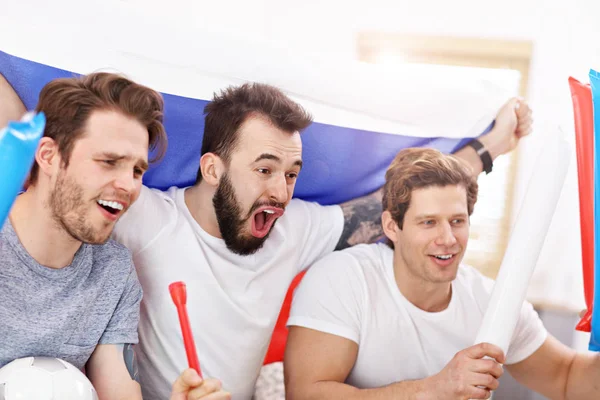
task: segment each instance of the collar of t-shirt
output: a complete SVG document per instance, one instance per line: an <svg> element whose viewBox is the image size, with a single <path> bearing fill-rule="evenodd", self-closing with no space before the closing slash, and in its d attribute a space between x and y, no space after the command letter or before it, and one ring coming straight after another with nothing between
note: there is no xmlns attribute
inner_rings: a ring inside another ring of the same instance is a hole
<svg viewBox="0 0 600 400"><path fill-rule="evenodd" d="M50 279L56 280L63 279L77 272L80 265L91 250L91 245L86 244L82 244L75 254L71 264L62 268L50 268L42 265L35 260L27 251L18 237L8 217L1 232L4 239L8 242L12 249L23 264L36 273Z"/></svg>
<svg viewBox="0 0 600 400"><path fill-rule="evenodd" d="M427 319L436 320L447 319L453 315L456 307L457 298L456 291L456 279L452 283L452 296L449 304L447 308L438 312L427 312L417 307L404 296L398 287L395 278L393 263L393 258L394 250L385 244L381 244L379 245L382 255L382 260L386 273L386 279L396 302L402 307L408 310L412 314Z"/></svg>

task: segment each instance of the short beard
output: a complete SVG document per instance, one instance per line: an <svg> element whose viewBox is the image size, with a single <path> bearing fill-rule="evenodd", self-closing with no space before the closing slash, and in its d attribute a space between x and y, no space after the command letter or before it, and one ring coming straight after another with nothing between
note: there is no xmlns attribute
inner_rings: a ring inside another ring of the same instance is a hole
<svg viewBox="0 0 600 400"><path fill-rule="evenodd" d="M66 176L66 170L60 170L54 189L50 194L48 203L53 219L57 224L61 228L66 232L74 239L81 242L91 244L103 244L109 239L110 235L102 236L94 228L87 219L89 212L84 199L84 189L72 178Z"/></svg>
<svg viewBox="0 0 600 400"><path fill-rule="evenodd" d="M251 235L248 237L243 234L243 229L245 225L252 216L253 211L258 208L261 204L255 204L246 218L241 217L242 212L240 204L237 199L233 186L227 174L223 174L213 198L213 203L220 232L227 248L234 253L244 256L251 255L258 251L262 247L270 232L264 238L258 238Z"/></svg>

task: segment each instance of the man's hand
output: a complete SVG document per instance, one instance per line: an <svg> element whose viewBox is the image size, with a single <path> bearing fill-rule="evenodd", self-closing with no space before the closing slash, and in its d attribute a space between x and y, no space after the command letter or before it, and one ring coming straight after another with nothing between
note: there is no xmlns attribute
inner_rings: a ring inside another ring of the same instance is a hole
<svg viewBox="0 0 600 400"><path fill-rule="evenodd" d="M494 128L487 134L479 138L494 159L500 155L505 154L513 150L517 145L520 139L528 135L532 132L532 127L533 121L531 108L522 98L512 98L500 109L496 117Z"/></svg>
<svg viewBox="0 0 600 400"><path fill-rule="evenodd" d="M487 343L481 343L458 352L442 371L428 379L428 386L433 388L434 394L433 398L440 398L456 400L481 399L488 399L491 395L491 391L497 389L499 385L498 378L504 373L501 365L505 359L502 350L497 346ZM492 359L483 359L487 357Z"/></svg>
<svg viewBox="0 0 600 400"><path fill-rule="evenodd" d="M231 400L231 394L223 390L222 389L220 380L214 379L207 379L203 380L194 369L188 368L180 375L173 385L170 400L195 400L199 399L208 400Z"/></svg>

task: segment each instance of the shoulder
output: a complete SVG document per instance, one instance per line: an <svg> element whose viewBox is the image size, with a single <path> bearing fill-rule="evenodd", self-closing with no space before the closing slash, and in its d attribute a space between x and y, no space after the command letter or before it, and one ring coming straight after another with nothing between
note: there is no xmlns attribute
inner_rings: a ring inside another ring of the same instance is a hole
<svg viewBox="0 0 600 400"><path fill-rule="evenodd" d="M153 188L149 188L143 185L139 200L141 200L144 202L149 203L156 207L157 206L162 208L166 210L173 210L177 208L177 199L184 194L185 190L184 188L172 187L165 191Z"/></svg>
<svg viewBox="0 0 600 400"><path fill-rule="evenodd" d="M113 262L126 263L130 264L132 259L130 250L126 247L113 239L109 239L106 243L98 245L91 245L92 248L93 260L95 263L102 262L100 263Z"/></svg>
<svg viewBox="0 0 600 400"><path fill-rule="evenodd" d="M316 262L309 270L308 274L316 276L327 276L334 275L338 277L364 277L365 275L378 274L383 271L383 258L387 249L381 247L388 247L383 244L361 244L339 251L335 251L325 256ZM392 250L387 248L390 252Z"/></svg>
<svg viewBox="0 0 600 400"><path fill-rule="evenodd" d="M143 185L138 198L131 206L130 209L127 213L129 213L133 210L138 210L143 212L154 211L158 209L168 210L172 210L176 208L176 200L179 192L185 190L176 187L172 187L166 191L162 191L157 189L149 188Z"/></svg>
<svg viewBox="0 0 600 400"><path fill-rule="evenodd" d="M300 216L302 217L306 215L311 216L320 216L321 214L330 212L331 214L339 213L341 219L343 217L342 210L341 206L335 205L325 206L313 201L309 201L297 199L292 199L286 208L285 211L284 217L287 216L291 218Z"/></svg>
<svg viewBox="0 0 600 400"><path fill-rule="evenodd" d="M341 207L338 205L322 205L316 202L307 201L298 199L292 199L285 209L284 213L275 226L276 229L282 229L289 234L290 232L299 237L308 238L314 234L318 234L322 235L327 234L338 235L335 239L337 244L344 220Z"/></svg>
<svg viewBox="0 0 600 400"><path fill-rule="evenodd" d="M140 297L142 292L141 285L138 278L130 250L121 244L111 239L103 245L93 245L92 268L92 274L89 278L97 282L103 282L106 286L106 295L111 297L118 296L125 290L136 294Z"/></svg>
<svg viewBox="0 0 600 400"><path fill-rule="evenodd" d="M172 220L177 212L177 199L179 195L183 195L184 189L173 187L167 191L163 191L142 186L139 197L137 199L121 217L116 227L116 233L119 234L121 230L128 231L122 226L129 224L138 229L146 227L152 227L158 223L160 225Z"/></svg>

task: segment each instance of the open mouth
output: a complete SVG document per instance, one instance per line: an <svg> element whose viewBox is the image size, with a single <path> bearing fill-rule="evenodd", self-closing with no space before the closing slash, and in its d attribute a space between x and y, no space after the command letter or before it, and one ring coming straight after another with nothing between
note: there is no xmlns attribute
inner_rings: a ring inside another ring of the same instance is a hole
<svg viewBox="0 0 600 400"><path fill-rule="evenodd" d="M435 255L429 255L436 264L440 266L447 266L451 264L454 260L456 258L456 254L437 254Z"/></svg>
<svg viewBox="0 0 600 400"><path fill-rule="evenodd" d="M123 211L124 207L121 203L114 201L110 201L99 199L101 200L97 200L97 203L101 209L102 209L112 216L116 217L119 213Z"/></svg>
<svg viewBox="0 0 600 400"><path fill-rule="evenodd" d="M273 225L277 219L283 215L284 211L282 208L274 207L266 206L268 207L261 207L253 214L252 221L252 235L258 238L262 238L266 236L270 231Z"/></svg>

